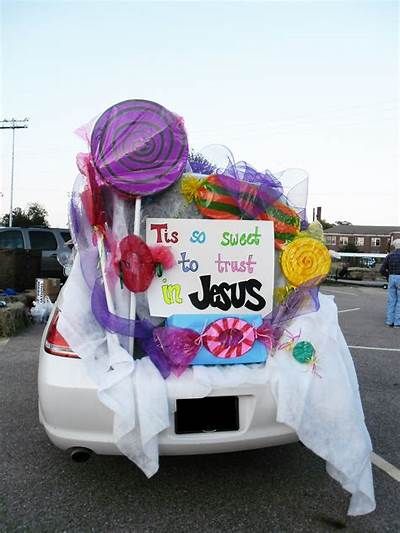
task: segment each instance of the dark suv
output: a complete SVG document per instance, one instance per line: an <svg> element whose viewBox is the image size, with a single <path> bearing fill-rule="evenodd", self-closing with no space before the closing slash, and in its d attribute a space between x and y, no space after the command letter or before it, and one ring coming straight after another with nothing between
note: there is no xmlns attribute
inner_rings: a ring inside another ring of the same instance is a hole
<svg viewBox="0 0 400 533"><path fill-rule="evenodd" d="M68 229L52 228L43 228L33 227L27 228L11 227L0 227L0 249L15 249L38 250L42 251L41 268L41 276L46 277L62 277L63 270L57 259L57 254L63 249L65 249L66 243L72 238Z"/></svg>

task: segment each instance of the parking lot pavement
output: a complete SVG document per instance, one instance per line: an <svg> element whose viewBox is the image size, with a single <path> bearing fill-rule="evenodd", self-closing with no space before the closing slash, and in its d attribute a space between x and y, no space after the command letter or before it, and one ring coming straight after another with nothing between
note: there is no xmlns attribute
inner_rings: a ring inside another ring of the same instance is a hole
<svg viewBox="0 0 400 533"><path fill-rule="evenodd" d="M0 531L110 531L161 532L244 531L269 532L334 531L341 528L357 532L400 531L400 483L380 468L374 467L377 511L363 517L345 518L349 497L326 473L324 462L299 443L286 446L246 452L218 455L161 458L159 473L149 480L124 457L94 457L86 464L72 463L68 456L50 444L38 421L36 377L38 349L42 327L35 326L0 346ZM325 286L321 292L334 295L339 311L339 320L353 356L358 375L367 424L370 431L376 453L394 467L400 468L399 444L400 380L400 331L383 327L386 291L377 288Z"/></svg>

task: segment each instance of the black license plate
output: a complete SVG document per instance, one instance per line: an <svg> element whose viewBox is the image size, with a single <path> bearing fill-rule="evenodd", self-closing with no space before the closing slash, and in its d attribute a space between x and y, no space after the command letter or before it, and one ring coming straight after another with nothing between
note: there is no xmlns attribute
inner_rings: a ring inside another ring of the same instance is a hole
<svg viewBox="0 0 400 533"><path fill-rule="evenodd" d="M210 397L191 399L179 399L176 401L175 424L175 434L199 433L229 431L237 431L239 428L239 404L238 397L230 396L218 396L216 397Z"/></svg>

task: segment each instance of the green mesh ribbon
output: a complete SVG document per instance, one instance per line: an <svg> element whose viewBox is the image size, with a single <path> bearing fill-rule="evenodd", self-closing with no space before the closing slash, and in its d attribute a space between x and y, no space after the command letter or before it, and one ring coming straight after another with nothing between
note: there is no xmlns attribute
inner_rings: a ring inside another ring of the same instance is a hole
<svg viewBox="0 0 400 533"><path fill-rule="evenodd" d="M307 341L301 341L295 345L292 353L294 358L300 363L309 363L313 361L315 354L315 349L311 343Z"/></svg>

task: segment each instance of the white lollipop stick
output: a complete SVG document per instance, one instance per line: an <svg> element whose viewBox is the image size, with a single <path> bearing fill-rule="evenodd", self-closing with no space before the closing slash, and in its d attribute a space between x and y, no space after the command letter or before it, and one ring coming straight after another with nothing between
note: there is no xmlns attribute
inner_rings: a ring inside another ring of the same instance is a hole
<svg viewBox="0 0 400 533"><path fill-rule="evenodd" d="M104 236L101 234L97 234L97 245L99 256L100 264L104 286L105 293L107 305L108 309L110 313L115 314L115 309L110 290L108 286L106 274L106 257L104 243ZM112 333L106 330L106 336L109 353L111 353L112 343L115 342L119 345L119 340L116 333Z"/></svg>
<svg viewBox="0 0 400 533"><path fill-rule="evenodd" d="M136 197L135 202L135 206L134 229L134 235L140 235L140 228L141 206L141 197ZM130 320L135 319L136 315L136 298L134 294L130 292L130 307L129 318ZM129 349L129 353L133 355L134 339L133 337L129 337L129 341L128 345Z"/></svg>

